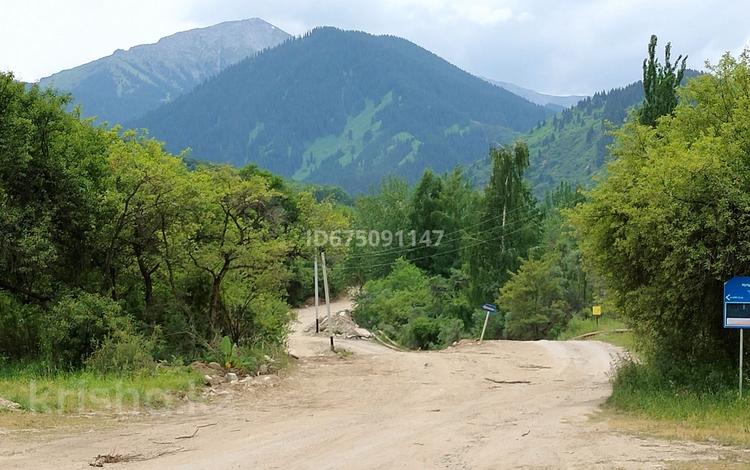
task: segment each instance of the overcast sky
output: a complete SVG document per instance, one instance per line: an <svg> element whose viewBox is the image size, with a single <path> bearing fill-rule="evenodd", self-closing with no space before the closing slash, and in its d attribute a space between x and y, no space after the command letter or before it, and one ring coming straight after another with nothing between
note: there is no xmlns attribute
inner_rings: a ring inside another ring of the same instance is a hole
<svg viewBox="0 0 750 470"><path fill-rule="evenodd" d="M690 67L701 68L705 60L715 61L726 51L737 53L750 42L747 1L670 0L333 0L130 0L126 2L71 0L27 0L3 2L0 8L0 70L12 70L20 80L33 81L62 69L69 68L138 44L153 42L174 32L236 19L260 17L292 34L299 35L316 26L327 25L402 36L432 51L473 74L510 82L540 91L561 94L589 93L628 83L640 77L640 66L650 34L657 33L661 42L672 41L674 55L688 53Z"/></svg>

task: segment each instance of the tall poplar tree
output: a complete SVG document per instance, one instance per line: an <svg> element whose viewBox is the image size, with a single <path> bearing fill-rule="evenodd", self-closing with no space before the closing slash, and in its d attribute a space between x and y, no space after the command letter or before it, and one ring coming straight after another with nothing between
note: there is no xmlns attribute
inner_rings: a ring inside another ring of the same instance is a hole
<svg viewBox="0 0 750 470"><path fill-rule="evenodd" d="M639 111L639 120L641 124L654 127L658 118L665 115L671 114L677 105L678 98L676 90L683 78L686 67L687 56L680 55L675 63L671 64L671 43L667 43L665 47L665 60L663 66L656 57L657 35L652 35L648 47L648 57L643 62L643 83L645 96L643 104Z"/></svg>

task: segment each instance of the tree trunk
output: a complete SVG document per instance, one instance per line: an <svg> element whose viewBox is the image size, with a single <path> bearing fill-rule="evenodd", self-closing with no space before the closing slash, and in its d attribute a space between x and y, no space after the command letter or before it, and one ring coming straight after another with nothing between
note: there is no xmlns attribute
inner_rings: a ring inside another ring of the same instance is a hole
<svg viewBox="0 0 750 470"><path fill-rule="evenodd" d="M224 260L224 264L219 272L213 279L209 309L209 317L211 327L214 333L220 333L220 317L223 310L223 303L221 297L221 285L225 276L228 271L231 262L228 256L225 255Z"/></svg>
<svg viewBox="0 0 750 470"><path fill-rule="evenodd" d="M144 296L145 308L148 312L153 302L153 289L152 270L149 270L146 264L141 256L138 256L137 259L138 267L143 279L144 289Z"/></svg>

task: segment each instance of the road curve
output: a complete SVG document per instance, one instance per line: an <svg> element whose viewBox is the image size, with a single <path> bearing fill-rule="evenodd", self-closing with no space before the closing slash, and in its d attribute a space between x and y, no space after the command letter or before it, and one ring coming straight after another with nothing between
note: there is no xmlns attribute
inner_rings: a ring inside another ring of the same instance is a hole
<svg viewBox="0 0 750 470"><path fill-rule="evenodd" d="M590 419L610 392L608 374L620 351L611 345L592 341L550 342L487 341L481 344L467 343L439 352L397 352L369 342L349 341L338 343L355 353L347 357L325 354L327 337L306 337L303 332L315 310L303 309L289 347L302 357L296 367L277 387L249 391L219 403L137 419L106 428L93 424L90 430L77 430L70 435L13 433L0 437L0 468L84 469L95 455L109 453L138 456L128 463L117 464L115 468L134 469L167 468L194 469L316 469L325 468L410 469L445 468L480 469L525 468L662 468L673 460L715 460L719 452L710 446L633 437L610 430L604 421ZM197 429L194 437L180 439Z"/></svg>

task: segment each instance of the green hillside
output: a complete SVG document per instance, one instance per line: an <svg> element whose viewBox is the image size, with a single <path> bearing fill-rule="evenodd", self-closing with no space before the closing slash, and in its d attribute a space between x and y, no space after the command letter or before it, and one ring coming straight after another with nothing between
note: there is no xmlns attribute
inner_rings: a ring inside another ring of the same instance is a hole
<svg viewBox="0 0 750 470"><path fill-rule="evenodd" d="M190 146L194 157L240 165L255 163L272 171L302 181L338 185L352 192L363 192L389 174L396 173L414 182L427 166L441 172L484 156L492 143L509 141L549 115L549 111L467 73L405 39L319 27L303 37L290 41L231 67L184 96L131 123L135 127L147 128L174 152Z"/></svg>
<svg viewBox="0 0 750 470"><path fill-rule="evenodd" d="M537 124L533 129L521 138L527 142L530 150L530 165L526 175L536 195L541 198L563 181L576 185L590 186L593 177L604 165L608 145L613 141L609 131L621 125L632 108L642 102L644 98L642 81L637 81L626 86L596 93L592 96L583 99L573 107L562 111ZM484 157L469 167L468 171L479 185L486 184L489 165L488 157ZM696 70L687 70L685 74L686 80L699 75Z"/></svg>
<svg viewBox="0 0 750 470"><path fill-rule="evenodd" d="M642 82L638 81L622 88L614 89L608 92L601 92L583 100L573 107L563 111L542 123L525 137L530 148L530 166L527 176L537 194L542 194L555 188L560 181L587 184L604 163L607 147L613 141L607 131L613 125L620 125L626 117L629 109L643 100Z"/></svg>
<svg viewBox="0 0 750 470"><path fill-rule="evenodd" d="M585 98L574 106L538 123L534 129L522 137L528 144L530 151L530 166L526 174L537 196L543 196L546 192L555 188L560 181L586 185L591 181L591 176L600 169L605 161L606 149L611 140L606 130L612 125L618 125L623 122L629 109L643 100L642 83L638 81L625 87L597 93L591 97ZM479 184L486 184L489 162L486 157L475 164L469 170Z"/></svg>

